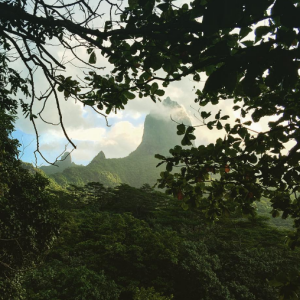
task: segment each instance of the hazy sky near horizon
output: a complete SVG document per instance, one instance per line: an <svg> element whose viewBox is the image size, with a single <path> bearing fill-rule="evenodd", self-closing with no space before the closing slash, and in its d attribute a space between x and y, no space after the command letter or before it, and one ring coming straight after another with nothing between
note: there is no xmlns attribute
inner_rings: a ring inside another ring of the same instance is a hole
<svg viewBox="0 0 300 300"><path fill-rule="evenodd" d="M149 98L137 98L129 101L124 111L120 111L116 114L111 113L108 118L110 128L106 126L105 118L97 114L89 107L85 107L80 103L76 103L71 99L65 101L61 95L61 105L63 120L67 133L78 148L72 152L72 160L78 164L88 164L94 156L102 150L107 158L124 157L136 149L142 140L143 126L146 115L153 111L160 112L162 118L170 118L170 114L159 102L155 103ZM173 82L169 87L165 89L166 93L161 99L168 97L182 106L190 118L193 125L202 125L198 111L199 105L194 103L195 95L195 90L203 88L206 77L203 73L200 82L194 82L191 76L177 82ZM37 119L37 125L40 138L40 150L49 161L53 161L66 150L69 151L73 149L68 143L60 127L46 124ZM20 156L23 161L36 164L33 153L36 148L36 140L31 122L20 113L15 125L16 129L13 136L21 141ZM211 131L204 127L196 127L196 145L212 143L218 137L224 137L224 131L213 130ZM230 115L232 124L238 115L232 111L232 101L224 101L215 106L207 106L205 110L212 110L215 114L222 108L222 114ZM54 99L50 99L43 114L43 119L54 123L59 122ZM103 71L98 72L103 75L108 74L112 68L106 59L97 50L97 67L106 67ZM51 53L60 61L66 55L63 48L58 45L51 48ZM82 71L75 66L69 64L65 76L76 76ZM37 72L35 76L36 86L44 87L46 83L45 78ZM77 49L77 55L87 62L89 57L85 49ZM251 127L260 132L267 123L262 121L262 124L255 124ZM41 109L41 103L35 103L34 114ZM38 155L37 165L39 166L46 163ZM15 62L15 68L22 71L21 62ZM190 1L176 1L178 6Z"/></svg>

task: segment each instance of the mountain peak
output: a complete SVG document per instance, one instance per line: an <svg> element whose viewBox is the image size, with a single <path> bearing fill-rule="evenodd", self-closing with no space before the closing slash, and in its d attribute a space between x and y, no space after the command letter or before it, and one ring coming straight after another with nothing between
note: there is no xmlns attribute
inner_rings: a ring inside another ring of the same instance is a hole
<svg viewBox="0 0 300 300"><path fill-rule="evenodd" d="M177 123L182 123L186 125L191 125L191 122L184 108L179 105L176 101L172 101L168 96L162 103L165 109L161 110L154 111L147 115L145 120L144 127L144 131L142 141L136 150L129 155L141 155L146 154L153 155L159 153L164 155L168 154L170 148L181 144L182 137L177 135Z"/></svg>
<svg viewBox="0 0 300 300"><path fill-rule="evenodd" d="M92 160L90 163L90 164L95 163L97 163L106 159L106 157L103 151L101 150Z"/></svg>
<svg viewBox="0 0 300 300"><path fill-rule="evenodd" d="M165 98L162 103L165 107L173 109L178 108L182 108L176 101L172 101L169 96L168 98L167 96L166 100Z"/></svg>
<svg viewBox="0 0 300 300"><path fill-rule="evenodd" d="M59 161L58 159L55 163L55 165L43 166L40 167L47 175L52 174L59 172L61 172L67 168L71 167L75 165L72 161L71 154L70 152L65 152L61 157Z"/></svg>
<svg viewBox="0 0 300 300"><path fill-rule="evenodd" d="M66 164L71 164L72 162L71 153L69 152L65 152L61 157L60 161L65 163Z"/></svg>
<svg viewBox="0 0 300 300"><path fill-rule="evenodd" d="M100 151L98 155L100 159L106 159L106 157L103 151Z"/></svg>

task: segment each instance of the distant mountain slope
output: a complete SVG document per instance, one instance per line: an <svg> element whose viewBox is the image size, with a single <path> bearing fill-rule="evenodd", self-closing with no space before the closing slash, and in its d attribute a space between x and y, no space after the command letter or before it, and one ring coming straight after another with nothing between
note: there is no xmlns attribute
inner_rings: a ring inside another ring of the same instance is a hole
<svg viewBox="0 0 300 300"><path fill-rule="evenodd" d="M82 185L92 181L100 182L107 186L115 186L121 183L125 183L135 187L140 187L145 183L154 184L159 176L164 167L156 168L158 160L154 158L155 153L163 154L167 154L170 148L181 143L181 137L177 135L177 124L168 116L163 115L159 112L151 112L145 119L143 136L141 144L137 148L137 149L124 158L118 158L106 159L105 155L102 151L86 166L73 166L66 168L61 173L49 174L57 183L63 186L70 184ZM183 123L191 126L191 122L184 109L175 102L168 98L162 101L169 113L176 122ZM47 167L42 169L47 173Z"/></svg>

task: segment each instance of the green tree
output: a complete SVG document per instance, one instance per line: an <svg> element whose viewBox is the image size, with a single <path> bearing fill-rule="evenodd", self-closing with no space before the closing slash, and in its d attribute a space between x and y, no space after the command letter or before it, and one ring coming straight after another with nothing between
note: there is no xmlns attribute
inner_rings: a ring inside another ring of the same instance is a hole
<svg viewBox="0 0 300 300"><path fill-rule="evenodd" d="M22 293L22 289L20 283L22 276L26 270L34 267L39 261L40 256L50 247L58 231L58 213L51 202L52 198L46 190L49 181L37 173L32 175L22 167L20 160L17 159L18 149L17 151L18 141L10 138L10 135L13 129L13 117L5 113L1 105L0 107L0 124L1 128L0 137L0 176L1 180L0 185L0 287L2 299L19 299Z"/></svg>
<svg viewBox="0 0 300 300"><path fill-rule="evenodd" d="M32 86L29 104L23 104L23 109L36 128L35 121L43 112L34 112L34 104L37 99L45 102L51 97L55 98L61 126L67 138L75 146L67 136L60 108L60 91L65 99L74 98L97 109L104 117L112 111L123 109L129 100L139 97L149 97L154 101L164 94L163 87L190 75L197 85L204 72L208 77L203 89L196 89L196 102L202 107L233 99L235 103L233 109L240 111L242 117L250 117L251 121L236 120L234 127L226 122L228 116L218 113L213 117L209 111L201 110L202 125L212 129L225 129L226 136L212 144L186 150L178 146L172 150L170 159L158 155L168 170L163 174L159 185L182 200L185 207L202 205L209 219L215 220L223 213L238 209L247 214L254 213L253 202L263 195L271 200L274 217L282 213L283 218L290 216L294 219L297 232L290 240L290 245L294 247L299 244L300 228L300 202L298 197L299 183L299 83L299 11L298 0L197 0L178 6L175 1L129 1L127 7L121 7L118 2L103 1L96 7L90 7L88 1L81 1L70 4L53 5L37 0L30 5L27 1L6 1L0 2L0 43L7 60L16 51L27 70L29 79L24 81L24 86ZM86 63L91 70L84 78L85 85L61 73L69 67L60 63L48 50L47 44L56 40L77 59L83 61L76 54L75 49L83 47L90 57ZM277 115L279 120L269 123L266 132L254 133L248 129L249 125L271 115ZM32 65L36 66L43 74L49 85L41 97L34 85L35 72ZM113 67L111 74L101 75L96 64L98 54L105 56ZM194 128L180 123L177 132L183 136L182 145L191 145ZM103 28L98 29L93 26L100 17L101 4L108 4L111 9ZM208 185L204 184L211 172L219 176ZM179 174L171 174L172 167L184 165ZM283 150L288 141L295 145L285 155Z"/></svg>
<svg viewBox="0 0 300 300"><path fill-rule="evenodd" d="M25 286L27 299L48 300L54 300L67 299L71 300L75 299L86 300L117 300L121 291L117 286L114 281L108 280L103 272L95 272L84 266L68 266L59 261L55 261L51 264L42 266L41 268L35 270L28 275Z"/></svg>
<svg viewBox="0 0 300 300"><path fill-rule="evenodd" d="M150 288L146 289L144 288L138 289L138 287L134 296L133 300L170 300L174 298L172 297L167 297L163 296L159 293L155 292L155 290L154 288Z"/></svg>

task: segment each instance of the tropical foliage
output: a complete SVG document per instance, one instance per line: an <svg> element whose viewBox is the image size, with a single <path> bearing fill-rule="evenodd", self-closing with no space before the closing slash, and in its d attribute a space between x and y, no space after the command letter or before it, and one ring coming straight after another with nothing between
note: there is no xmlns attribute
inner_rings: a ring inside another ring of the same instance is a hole
<svg viewBox="0 0 300 300"><path fill-rule="evenodd" d="M39 257L50 245L57 231L57 217L51 199L55 193L49 194L46 189L47 181L39 175L33 176L21 168L17 155L17 142L9 138L12 127L12 116L18 104L33 124L37 139L37 153L43 155L39 148L39 134L35 119L42 118L47 101L51 98L55 101L60 125L67 139L76 148L65 128L60 104L61 100L73 98L91 106L106 118L109 113L124 109L126 104L137 96L159 100L170 83L188 76L195 81L195 102L200 105L201 125L209 129L225 130L225 137L209 145L185 149L179 145L170 150L170 158L163 153L156 155L166 167L158 185L181 201L183 209L193 208L193 211L177 211L169 198L158 204L151 197L156 194L147 187L143 189L153 202L137 210L136 203L145 198L131 189L130 195L135 206L131 208L119 197L120 208L113 200L126 186L110 189L92 185L87 188L101 194L82 194L83 198L77 199L75 186L72 194L60 192L57 202L65 211L66 221L62 223L62 234L56 245L45 258L45 264L27 274L24 295L34 299L76 298L83 299L195 299L296 299L299 292L299 252L290 252L282 245L285 234L270 228L255 217L255 200L270 199L273 216L291 217L294 221L295 234L290 236L288 243L294 249L300 242L299 160L300 156L299 95L299 50L300 8L297 0L194 0L179 6L173 0L129 0L127 6L121 6L119 2L101 1L93 8L88 1L49 3L38 0L1 0L0 5L0 117L1 127L0 152L0 215L0 287L5 299L19 299L22 292L20 271L35 265ZM75 58L90 69L79 81L68 74L68 65L58 61L48 46L58 43ZM210 104L229 103L232 99L234 109L242 115L233 123L220 111L213 116L205 107ZM182 146L193 145L195 127L180 123L177 128L182 138ZM255 133L249 125L275 115L276 121L268 121L267 130ZM99 55L105 56L113 70L104 76L102 68L97 65ZM102 4L110 6L110 12L104 22L104 28L97 27L102 16ZM22 62L26 70L24 78L12 67L16 58ZM45 80L44 91L37 88L35 79L42 74ZM76 54L80 47L88 54L87 62ZM241 214L253 215L251 222L240 218ZM18 91L30 100L16 100ZM44 104L41 110L35 110L37 100ZM222 220L225 215L237 216L237 219ZM172 173L174 166L180 166L180 173ZM204 88L197 85L207 77ZM78 288L68 290L72 281ZM207 225L206 220L220 222Z"/></svg>
<svg viewBox="0 0 300 300"><path fill-rule="evenodd" d="M195 82L196 97L194 101L200 105L203 125L210 129L225 130L225 137L210 145L186 150L178 146L171 151L171 157L158 156L167 167L167 171L163 174L159 185L183 200L185 206L197 206L201 203L206 203L207 217L213 220L237 207L245 213L252 213L254 209L252 203L263 196L271 200L274 215L282 213L284 218L290 216L294 219L298 234L289 242L293 248L299 243L300 232L298 191L299 187L299 105L297 100L299 96L299 21L300 9L296 0L196 0L177 6L175 1L129 1L127 6L120 6L118 2L103 1L94 7L84 0L68 4L63 2L58 6L35 0L30 6L28 1L5 0L0 3L0 20L1 28L0 41L2 50L1 61L15 94L18 89L31 99L29 103L21 102L24 113L33 123L37 137L37 150L40 154L36 118L41 117L45 106L38 112L34 112L35 100L47 102L50 97L54 97L58 112L60 125L69 142L75 147L74 143L68 137L60 107L60 92L65 99L74 98L97 109L104 117L112 111L123 109L128 102L136 97L150 97L154 102L164 95L164 87L187 76L191 76ZM72 54L74 58L84 63L83 59L77 56L75 49L84 48L89 57L85 63L90 69L89 73L84 75L83 83L63 73L68 67L57 60L46 46L55 40ZM216 104L233 99L234 103L233 110L239 111L242 117L233 125L228 121L229 117L220 111L214 116L203 109L208 104ZM6 64L13 55L16 50L28 73L29 78L23 78ZM277 116L277 120L268 123L268 127L264 132L254 133L248 128L252 123L273 115ZM178 126L178 134L183 135L182 145L192 145L194 128L182 124ZM41 71L49 85L43 93L34 86L37 74L31 65L35 66ZM110 74L103 75L102 69L97 64L97 55L105 56L113 68ZM101 15L102 4L107 4L111 9L102 29L94 28ZM209 185L203 184L210 172L219 174L220 178ZM180 174L170 174L173 166L183 165ZM203 89L196 87L205 73L207 78ZM289 141L294 145L287 151L283 151Z"/></svg>
<svg viewBox="0 0 300 300"><path fill-rule="evenodd" d="M287 298L298 291L297 277L288 278L299 273L299 252L291 252L284 244L285 232L280 232L267 226L259 217L251 220L237 218L225 219L214 225L206 223L204 214L199 211L183 211L176 200L154 190L146 185L139 189L124 185L114 188L104 188L100 183L91 183L83 187L73 187L67 192L60 193L60 206L64 211L66 220L62 226L62 234L51 251L46 257L44 265L28 273L25 283L27 297L35 299L103 299L212 299L279 299L280 292Z"/></svg>
<svg viewBox="0 0 300 300"><path fill-rule="evenodd" d="M37 172L34 176L29 171L23 168L21 162L17 158L18 151L17 149L18 141L11 139L10 135L13 129L13 117L6 114L0 105L0 123L1 127L0 138L0 176L1 180L0 185L0 287L2 299L17 299L21 289L21 282L22 274L27 270L37 265L43 253L50 248L58 232L58 212L53 205L53 199L47 190L48 180Z"/></svg>

